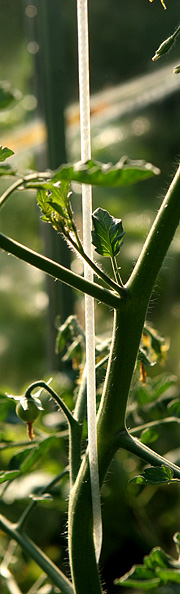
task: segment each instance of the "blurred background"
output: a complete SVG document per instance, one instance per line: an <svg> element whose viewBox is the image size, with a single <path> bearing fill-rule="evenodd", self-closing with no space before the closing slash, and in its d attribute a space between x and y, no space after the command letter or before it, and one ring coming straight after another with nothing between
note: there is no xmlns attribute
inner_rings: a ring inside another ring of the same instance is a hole
<svg viewBox="0 0 180 594"><path fill-rule="evenodd" d="M121 220L126 234L119 261L123 282L127 279L178 164L179 151L180 77L173 75L173 67L180 62L180 50L178 41L170 54L153 64L152 58L160 43L174 31L179 21L179 0L167 1L167 10L156 0L151 4L146 0L90 0L89 5L92 153L97 160L116 163L124 154L133 159L145 159L160 168L161 174L154 179L123 189L93 189L94 210L99 205ZM62 162L80 160L76 7L74 0L38 0L1 0L0 15L0 80L8 82L19 91L18 99L7 109L0 112L0 144L14 150L15 154L10 160L21 170L57 168ZM73 406L72 392L77 373L55 353L55 342L57 331L57 315L62 324L69 314L77 314L79 322L84 326L84 304L82 296L44 277L43 273L1 252L0 258L0 392L21 393L30 382L53 374L66 400ZM140 561L151 546L162 544L170 549L173 531L177 530L178 500L177 486L164 491L148 488L137 491L138 487L126 491L128 478L127 471L134 473L136 464L132 458L121 453L114 463L114 467L104 491L104 522L107 534L103 551L104 578L114 593L113 579L130 568L133 561ZM150 376L166 371L178 377L180 372L179 350L180 344L180 237L177 231L154 290L147 318L165 338L170 345L168 356L163 369L159 366ZM82 265L48 226L41 222L34 192L18 192L10 198L1 215L0 231L81 273ZM62 514L62 527L66 521L66 503L57 500L56 507L49 510L50 519L41 535L44 548L50 548L56 562L59 549L59 533L56 529L57 515ZM96 318L97 330L103 338L104 326L111 332L112 314L104 307L96 305ZM162 431L157 447L163 452L177 447L178 431ZM73 184L72 202L78 227L81 233L81 205L80 186ZM33 569L25 570L20 566L22 592L26 592L31 583ZM52 452L44 465L44 471L56 472L59 467L59 457ZM11 510L12 495L2 498L2 512L8 507L8 516L17 516L17 509ZM6 427L9 439L15 439L13 406ZM152 526L152 508L148 507L152 500L158 523ZM10 183L10 179L1 179L1 194ZM61 442L61 465L66 457L66 446ZM61 558L66 558L66 541L62 538ZM2 456L2 468L7 464L7 451ZM44 510L43 505L38 507L40 520ZM120 496L123 501L123 516L119 506ZM24 427L18 426L19 435L23 436ZM161 497L161 511L157 505ZM22 506L17 497L17 507ZM125 559L128 550L130 560ZM35 525L29 529L35 532Z"/></svg>

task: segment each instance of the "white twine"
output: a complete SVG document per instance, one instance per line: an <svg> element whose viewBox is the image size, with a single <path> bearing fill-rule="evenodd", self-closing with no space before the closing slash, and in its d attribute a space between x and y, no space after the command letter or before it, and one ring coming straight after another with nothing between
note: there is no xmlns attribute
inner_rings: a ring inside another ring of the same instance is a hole
<svg viewBox="0 0 180 594"><path fill-rule="evenodd" d="M86 341L87 390L88 437L90 474L92 498L94 543L97 563L99 560L102 543L102 526L100 500L100 494L98 464L97 445L96 418L96 392L95 369L95 334L94 311L94 299L85 294L85 319ZM90 112L89 66L88 16L88 0L77 0L78 38L79 80L80 121L81 139L81 159L83 162L91 158ZM92 187L83 183L82 188L83 231L83 247L88 256L92 259L93 257L91 236L92 218ZM85 262L84 267L84 275L87 280L93 281L93 271Z"/></svg>

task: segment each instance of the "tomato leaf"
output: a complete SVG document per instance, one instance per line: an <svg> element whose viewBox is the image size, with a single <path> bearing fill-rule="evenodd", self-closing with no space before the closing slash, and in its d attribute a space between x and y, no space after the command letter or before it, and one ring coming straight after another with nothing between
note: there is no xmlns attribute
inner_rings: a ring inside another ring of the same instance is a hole
<svg viewBox="0 0 180 594"><path fill-rule="evenodd" d="M146 468L142 474L135 477L129 481L134 483L147 485L148 484L155 485L157 486L163 484L167 484L171 482L175 483L176 482L180 482L180 479L174 479L173 476L173 470L168 467L164 465L160 466L162 467L152 467Z"/></svg>
<svg viewBox="0 0 180 594"><path fill-rule="evenodd" d="M99 186L103 186L108 187L108 186L115 187L127 185L139 182L139 181L144 180L152 176L160 173L159 169L151 164L141 160L131 160L126 157L122 157L118 163L114 165L112 163L104 164L93 159L88 160L84 163L80 162L73 164L62 165L56 172L52 179L53 182L64 180L69 181L75 181L81 183Z"/></svg>
<svg viewBox="0 0 180 594"><path fill-rule="evenodd" d="M95 247L96 252L101 255L112 258L118 254L122 243L122 239L124 232L121 219L116 219L112 216L105 210L101 208L97 208L92 215L94 229L92 232L92 242Z"/></svg>
<svg viewBox="0 0 180 594"><path fill-rule="evenodd" d="M180 583L180 562L169 555L165 551L159 547L155 547L149 554L144 557L143 561L143 565L134 565L129 572L128 572L123 576L115 580L114 584L144 590L152 590L158 587L163 586L169 583ZM173 539L176 544L177 551L179 557L180 541L180 533L175 533Z"/></svg>

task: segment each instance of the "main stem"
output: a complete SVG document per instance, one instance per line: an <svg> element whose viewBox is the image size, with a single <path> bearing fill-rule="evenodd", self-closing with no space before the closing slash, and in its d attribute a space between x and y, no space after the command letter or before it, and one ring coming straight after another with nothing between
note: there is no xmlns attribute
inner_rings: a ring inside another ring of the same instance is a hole
<svg viewBox="0 0 180 594"><path fill-rule="evenodd" d="M127 401L147 309L156 278L174 234L180 218L180 168L179 168L160 209L135 268L126 286L128 296L121 303L121 308L115 312L114 327L111 351L104 388L97 420L98 451L100 483L102 483L112 458L119 447L132 451L144 459L158 465L164 462L163 458L148 448L143 448L139 442L128 435L126 427L126 413ZM102 594L93 544L92 531L92 516L88 456L88 451L85 455L76 481L70 496L69 519L69 542L72 574L76 594L84 594L88 590L88 594ZM180 470L175 468L176 476L180 476Z"/></svg>

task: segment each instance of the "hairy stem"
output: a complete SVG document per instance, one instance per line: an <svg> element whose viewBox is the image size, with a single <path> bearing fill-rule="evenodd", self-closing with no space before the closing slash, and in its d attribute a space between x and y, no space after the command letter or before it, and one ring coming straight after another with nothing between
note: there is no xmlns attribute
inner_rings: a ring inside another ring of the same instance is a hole
<svg viewBox="0 0 180 594"><path fill-rule="evenodd" d="M174 472L174 477L180 479L180 468L175 464L169 461L164 457L152 450L147 446L139 441L136 437L132 437L127 431L122 433L117 434L117 442L118 446L134 454L143 460L151 465L158 466L164 465L170 468Z"/></svg>
<svg viewBox="0 0 180 594"><path fill-rule="evenodd" d="M82 430L81 426L76 419L75 419L70 411L63 401L49 385L43 381L35 381L26 391L26 396L31 395L32 390L36 388L40 387L47 391L51 396L57 403L63 412L69 424L69 453L70 475L70 480L72 486L75 481L80 466L81 458L81 450Z"/></svg>
<svg viewBox="0 0 180 594"><path fill-rule="evenodd" d="M43 271L47 274L82 292L92 296L99 301L113 308L119 307L121 300L119 296L111 291L100 286L93 282L93 283L76 274L46 257L39 254L8 237L0 233L0 248L22 260Z"/></svg>
<svg viewBox="0 0 180 594"><path fill-rule="evenodd" d="M115 312L114 328L112 344L105 382L97 419L98 455L99 462L100 482L102 483L111 460L118 448L122 447L135 453L150 463L157 464L167 463L164 458L155 453L128 434L126 427L126 413L127 401L147 309L156 278L174 234L180 217L180 168L177 173L164 200L135 268L126 286L128 290L125 300L121 301L121 308ZM101 590L93 545L92 530L92 516L89 479L88 456L87 452L70 495L69 516L69 544L71 565L76 594L84 594L88 582L88 594L101 594ZM180 477L180 468L170 464L176 476Z"/></svg>

